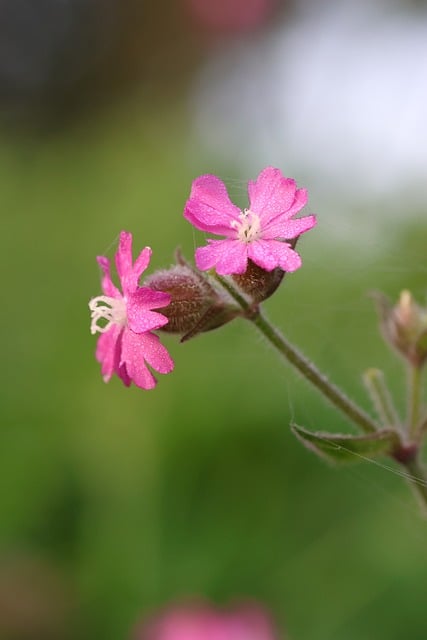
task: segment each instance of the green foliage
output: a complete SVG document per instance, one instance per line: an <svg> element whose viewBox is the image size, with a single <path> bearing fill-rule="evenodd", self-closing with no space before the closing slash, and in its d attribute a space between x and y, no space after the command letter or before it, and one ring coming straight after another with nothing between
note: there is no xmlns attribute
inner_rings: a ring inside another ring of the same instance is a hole
<svg viewBox="0 0 427 640"><path fill-rule="evenodd" d="M399 445L399 439L395 431L385 429L374 433L363 435L337 434L320 431L313 433L298 425L292 424L291 429L295 436L309 449L321 457L332 463L353 463L382 456L390 455L396 450Z"/></svg>

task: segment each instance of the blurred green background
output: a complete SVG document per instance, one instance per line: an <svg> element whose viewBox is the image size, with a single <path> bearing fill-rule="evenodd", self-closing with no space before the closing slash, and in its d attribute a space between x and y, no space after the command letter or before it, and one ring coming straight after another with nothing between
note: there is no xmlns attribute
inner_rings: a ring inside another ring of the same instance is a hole
<svg viewBox="0 0 427 640"><path fill-rule="evenodd" d="M154 392L125 388L117 378L105 386L94 358L95 338L89 334L88 299L101 291L95 255L113 256L121 229L133 231L135 252L147 244L153 248L152 270L171 264L177 245L190 258L200 238L181 216L193 177L209 171L232 181L231 194L244 207L246 174L199 149L187 107L188 79L207 52L198 31L190 43L184 30L169 50L182 44L179 72L154 64L147 82L130 81L130 88L97 94L81 89L87 103L80 113L42 102L39 113L8 107L0 145L0 186L3 274L1 329L4 359L1 389L0 506L0 638L125 639L142 616L170 602L198 595L223 606L236 599L257 599L270 609L287 637L296 640L422 639L426 634L425 591L427 580L426 525L409 490L391 468L369 463L337 470L324 465L292 438L288 427L291 420L311 429L344 431L351 428L263 343L252 327L240 320L182 345L173 336L164 338L177 365L174 374L161 378ZM374 310L365 292L380 288L394 298L407 286L422 300L425 292L425 212L384 229L388 239L372 238L365 220L381 211L381 202L367 202L362 215L351 203L334 202L331 185L330 208L321 211L312 194L309 209L318 213L320 226L300 242L305 267L288 278L266 306L269 317L354 398L370 409L359 374L372 365L384 368L402 409L405 392L401 368L379 339ZM348 222L344 240L332 233L336 211ZM299 183L310 188L309 176L295 175ZM352 230L366 242L352 245Z"/></svg>

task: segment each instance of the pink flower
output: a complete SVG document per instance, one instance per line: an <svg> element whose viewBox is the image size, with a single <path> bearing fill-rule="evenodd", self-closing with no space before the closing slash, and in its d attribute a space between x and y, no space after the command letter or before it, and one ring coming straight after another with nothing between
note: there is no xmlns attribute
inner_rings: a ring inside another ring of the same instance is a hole
<svg viewBox="0 0 427 640"><path fill-rule="evenodd" d="M185 0L185 3L194 18L202 25L214 31L223 32L232 32L249 31L263 24L270 15L278 0L214 0Z"/></svg>
<svg viewBox="0 0 427 640"><path fill-rule="evenodd" d="M128 387L132 381L141 388L150 389L156 385L156 380L146 364L158 372L165 374L172 371L174 364L166 349L160 342L159 337L150 332L168 323L166 316L151 310L167 306L171 300L168 294L145 287L138 286L138 280L149 264L152 251L148 246L142 251L134 263L132 259L132 234L123 231L120 235L119 246L115 256L116 266L123 293L112 282L110 272L110 261L105 256L99 256L97 260L103 272L102 287L104 295L93 298L89 304L92 316L91 333L100 332L96 352L96 358L102 365L101 369L104 381L108 381L115 372Z"/></svg>
<svg viewBox="0 0 427 640"><path fill-rule="evenodd" d="M134 640L278 640L277 636L272 623L266 613L259 606L243 606L228 612L217 611L205 605L185 606L172 608L141 627L134 636Z"/></svg>
<svg viewBox="0 0 427 640"><path fill-rule="evenodd" d="M255 181L248 181L249 208L242 211L230 201L225 185L220 179L212 175L202 175L193 182L190 196L185 206L184 215L197 229L226 237L222 240L207 239L208 245L196 250L195 258L197 267L201 270L208 270L214 267L219 275L242 274L247 270L248 258L265 270L270 271L278 267L285 271L292 272L301 267L301 258L288 242L314 227L317 221L314 215L297 218L293 218L307 203L307 193L305 189L298 189L294 180L283 176L280 170L269 166L261 172Z"/></svg>

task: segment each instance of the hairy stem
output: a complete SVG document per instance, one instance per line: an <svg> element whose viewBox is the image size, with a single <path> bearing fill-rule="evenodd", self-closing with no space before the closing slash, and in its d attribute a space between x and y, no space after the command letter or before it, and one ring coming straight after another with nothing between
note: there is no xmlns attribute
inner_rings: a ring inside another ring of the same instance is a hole
<svg viewBox="0 0 427 640"><path fill-rule="evenodd" d="M228 280L216 274L216 278L246 313L245 315L284 358L300 372L306 380L312 384L318 391L355 424L359 426L365 433L373 433L380 428L371 417L334 384L308 359L293 345L267 320L258 307L251 306Z"/></svg>
<svg viewBox="0 0 427 640"><path fill-rule="evenodd" d="M420 424L421 400L421 368L418 366L410 365L408 372L408 406L407 429L407 433L410 439L416 440L420 434L418 432Z"/></svg>
<svg viewBox="0 0 427 640"><path fill-rule="evenodd" d="M427 477L425 468L420 462L417 456L414 457L403 465L409 473L408 482L416 496L423 514L427 519Z"/></svg>
<svg viewBox="0 0 427 640"><path fill-rule="evenodd" d="M275 328L274 328L261 313L250 319L261 332L286 360L294 366L317 390L354 423L360 427L366 433L371 433L377 431L378 427L374 420L356 404L343 392L335 385L308 359Z"/></svg>
<svg viewBox="0 0 427 640"><path fill-rule="evenodd" d="M363 380L367 389L382 425L386 428L397 428L402 429L396 409L393 403L392 398L385 381L383 372L377 369L371 368L366 371L363 376Z"/></svg>
<svg viewBox="0 0 427 640"><path fill-rule="evenodd" d="M277 330L263 315L258 305L250 304L234 286L229 280L215 274L216 278L239 305L242 309L244 317L251 321L283 358L292 365L330 402L366 433L372 433L378 431L380 427L373 418L362 409L334 384L308 359ZM407 480L416 495L423 513L427 519L427 472L418 459L418 446L415 444L406 450L399 453L405 454L393 456L405 469L408 473ZM392 428L399 425L399 418L390 396L381 372L375 370L367 373L367 385L374 394L374 399L383 422ZM410 394L408 424L408 430L417 431L420 427L421 399L421 371L417 369L412 371L410 382ZM422 422L423 428L427 429L427 418Z"/></svg>

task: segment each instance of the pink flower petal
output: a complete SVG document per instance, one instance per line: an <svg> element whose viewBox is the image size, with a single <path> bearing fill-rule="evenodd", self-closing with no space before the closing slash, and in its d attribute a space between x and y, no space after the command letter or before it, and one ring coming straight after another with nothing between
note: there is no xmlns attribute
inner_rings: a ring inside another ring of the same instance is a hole
<svg viewBox="0 0 427 640"><path fill-rule="evenodd" d="M263 224L267 223L278 215L287 212L294 203L297 191L296 184L294 180L283 176L280 170L272 167L268 167L259 174L256 181L248 181L248 189L250 204L249 209L259 215L262 219ZM305 205L301 204L301 208Z"/></svg>
<svg viewBox="0 0 427 640"><path fill-rule="evenodd" d="M264 240L281 238L288 239L292 239L309 230L316 225L316 218L314 215L311 215L291 220L283 220L282 222L280 217L272 221L263 231L262 236Z"/></svg>
<svg viewBox="0 0 427 640"><path fill-rule="evenodd" d="M294 200L291 206L284 212L280 215L285 217L289 219L295 215L307 204L308 198L308 194L307 189L301 188L296 190ZM274 218L270 218L270 222L275 220Z"/></svg>
<svg viewBox="0 0 427 640"><path fill-rule="evenodd" d="M141 333L157 329L168 323L168 318L160 313L155 312L150 309L165 307L170 303L171 298L169 294L162 292L153 290L148 287L138 287L134 293L128 296L127 305L128 326L134 333Z"/></svg>
<svg viewBox="0 0 427 640"><path fill-rule="evenodd" d="M124 294L132 293L138 285L139 278L148 265L151 257L151 248L145 247L138 257L134 266L132 255L132 235L128 232L122 231L120 235L119 246L116 255L116 266Z"/></svg>
<svg viewBox="0 0 427 640"><path fill-rule="evenodd" d="M127 371L126 366L125 364L120 364L116 372L119 377L125 385L125 386L129 387L130 386L132 381Z"/></svg>
<svg viewBox="0 0 427 640"><path fill-rule="evenodd" d="M101 364L101 371L104 381L108 382L113 373L117 372L120 364L121 346L121 341L123 329L117 325L113 325L107 332L102 333L98 339L96 351L96 358Z"/></svg>
<svg viewBox="0 0 427 640"><path fill-rule="evenodd" d="M136 334L129 329L125 329L122 342L121 364L125 366L128 375L138 387L145 389L151 389L155 387L157 382L153 375L145 364L144 343L145 334Z"/></svg>
<svg viewBox="0 0 427 640"><path fill-rule="evenodd" d="M145 360L149 363L151 367L160 373L168 373L172 371L174 364L166 349L160 342L158 336L150 333L137 334L128 329L125 329L122 341L122 361L126 366L126 370L129 376L134 382L138 386L145 389L150 389L155 387L157 382L153 375L146 365Z"/></svg>
<svg viewBox="0 0 427 640"><path fill-rule="evenodd" d="M135 261L133 266L134 286L137 286L139 278L142 274L147 268L151 259L152 251L150 247L145 247L141 252Z"/></svg>
<svg viewBox="0 0 427 640"><path fill-rule="evenodd" d="M125 292L125 284L133 271L132 244L132 236L130 232L121 231L119 239L119 245L115 257L117 272L119 276L123 291Z"/></svg>
<svg viewBox="0 0 427 640"><path fill-rule="evenodd" d="M147 333L143 335L144 341L144 356L148 364L156 371L161 374L169 374L174 368L174 361L170 356L165 346L161 342L158 336L152 333Z"/></svg>
<svg viewBox="0 0 427 640"><path fill-rule="evenodd" d="M287 243L275 240L259 240L248 245L248 255L254 262L267 271L271 271L278 266L285 271L292 272L296 270L301 266L302 262L299 254L290 247Z"/></svg>
<svg viewBox="0 0 427 640"><path fill-rule="evenodd" d="M230 231L230 223L234 220L238 221L241 212L239 208L230 201L226 188L223 182L213 175L203 175L193 181L190 197L187 201L184 211L184 217L192 223L197 228L203 231L214 233L220 235L228 235Z"/></svg>
<svg viewBox="0 0 427 640"><path fill-rule="evenodd" d="M218 274L223 275L245 273L247 266L247 244L241 242L236 240L208 240L209 244L196 250L195 257L197 267L201 270L207 270L215 267Z"/></svg>
<svg viewBox="0 0 427 640"><path fill-rule="evenodd" d="M109 259L103 256L98 256L97 261L103 272L102 287L103 293L107 296L115 298L122 298L121 293L113 283L111 278L110 267L110 263Z"/></svg>

